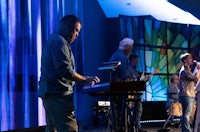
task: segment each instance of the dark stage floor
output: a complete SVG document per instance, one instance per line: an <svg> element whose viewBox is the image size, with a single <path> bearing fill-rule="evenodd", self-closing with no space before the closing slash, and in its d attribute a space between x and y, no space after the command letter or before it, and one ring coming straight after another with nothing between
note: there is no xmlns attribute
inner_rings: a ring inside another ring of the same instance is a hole
<svg viewBox="0 0 200 132"><path fill-rule="evenodd" d="M151 123L143 123L142 125L144 130L146 130L148 132L181 132L181 126L180 128L179 123L173 125L169 125L169 123L164 129L163 126L165 122L153 122ZM84 130L79 131L82 132L111 132L111 129L108 127L102 126L104 127L100 126L102 127L98 126L100 127L89 127Z"/></svg>
<svg viewBox="0 0 200 132"><path fill-rule="evenodd" d="M169 122L164 126L166 120L144 120L146 121L141 121L142 128L148 132L181 132L180 120L174 120L174 122ZM112 127L109 123L107 125L105 122L105 124L87 125L89 126L80 127L80 131L78 132L114 132L114 130L111 130L111 126ZM45 130L45 126L41 126L39 127L29 128L16 130L6 131L9 132L44 132Z"/></svg>
<svg viewBox="0 0 200 132"><path fill-rule="evenodd" d="M181 132L181 128L169 127L168 127L164 129L161 127L147 127L143 129L146 130L148 132ZM44 132L44 127L39 127L37 128L30 128L17 130L7 131L8 132ZM108 128L102 127L98 127L94 128L91 128L87 130L82 130L78 132L110 132L112 131Z"/></svg>
<svg viewBox="0 0 200 132"><path fill-rule="evenodd" d="M146 130L148 132L181 132L181 129L175 128L170 128L166 129L160 128L147 128L143 130ZM111 130L101 129L93 129L95 130L90 130L80 131L83 132L111 132Z"/></svg>
<svg viewBox="0 0 200 132"><path fill-rule="evenodd" d="M142 123L142 125L143 129L147 131L148 132L181 132L181 127L180 129L179 123L177 123L173 125L169 125L169 123L164 129L163 126L165 122L149 122L147 123ZM105 126L106 125L102 126L88 126L78 132L113 132L115 131L111 131L110 126ZM29 128L16 130L8 131L6 132L44 132L45 130L45 126L43 126L39 127Z"/></svg>

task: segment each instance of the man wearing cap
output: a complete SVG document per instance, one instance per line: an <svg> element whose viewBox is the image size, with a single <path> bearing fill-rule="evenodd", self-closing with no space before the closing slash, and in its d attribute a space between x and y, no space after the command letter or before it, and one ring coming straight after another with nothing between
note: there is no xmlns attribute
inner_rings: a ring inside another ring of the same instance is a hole
<svg viewBox="0 0 200 132"><path fill-rule="evenodd" d="M183 63L183 65L181 69L180 68L179 77L179 81L180 79L179 86L179 98L180 102L182 105L182 113L183 113L181 122L182 124L182 132L191 132L190 122L189 121L190 113L192 110L193 103L195 95L195 84L200 77L200 70L198 70L194 75L191 70L193 64L193 60L192 55L188 53L185 53L180 56L180 59Z"/></svg>

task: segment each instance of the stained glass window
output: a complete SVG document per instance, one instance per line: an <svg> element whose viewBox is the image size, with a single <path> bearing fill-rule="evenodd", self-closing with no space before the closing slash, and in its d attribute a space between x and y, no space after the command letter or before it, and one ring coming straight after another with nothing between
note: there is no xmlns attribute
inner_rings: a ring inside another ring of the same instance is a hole
<svg viewBox="0 0 200 132"><path fill-rule="evenodd" d="M169 83L169 77L171 74L178 73L182 65L182 62L180 62L180 55L184 53L188 52L192 54L193 58L199 61L200 60L199 56L200 56L199 52L200 48L200 26L196 25L192 25L166 22L156 20L150 16L142 16L136 17L119 15L120 35L121 38L125 37L129 37L134 39L135 44L134 45L133 54L137 54L139 57L138 67L138 71L142 72L146 72L148 74L153 73L157 69L161 69L158 73L151 77L151 78L146 84L146 91L144 92L143 101L166 101L166 90Z"/></svg>

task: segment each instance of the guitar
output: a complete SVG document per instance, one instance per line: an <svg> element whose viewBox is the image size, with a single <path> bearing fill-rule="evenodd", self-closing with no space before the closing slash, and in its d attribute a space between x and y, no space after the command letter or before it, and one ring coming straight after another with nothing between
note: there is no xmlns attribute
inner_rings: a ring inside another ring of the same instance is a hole
<svg viewBox="0 0 200 132"><path fill-rule="evenodd" d="M155 72L150 73L147 77L144 75L144 71L142 74L140 78L140 81L145 81L145 82L150 80L151 77L155 74L159 73L160 69L158 68L153 71Z"/></svg>

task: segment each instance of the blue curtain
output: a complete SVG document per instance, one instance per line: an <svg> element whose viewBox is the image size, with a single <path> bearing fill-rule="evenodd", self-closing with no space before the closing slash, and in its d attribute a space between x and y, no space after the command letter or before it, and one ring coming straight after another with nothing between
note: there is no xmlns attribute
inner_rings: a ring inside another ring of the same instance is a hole
<svg viewBox="0 0 200 132"><path fill-rule="evenodd" d="M80 7L81 1L75 0L74 1L70 0L1 0L0 5L0 80L0 89L0 131L11 130L15 129L32 127L36 126L41 125L40 121L43 115L44 114L37 114L42 111L38 111L38 100L37 93L40 62L41 53L42 47L50 34L56 26L61 17L67 14L73 14L81 18L81 11ZM81 55L76 55L77 45L76 44L72 47L75 51L75 54L76 60L81 59L76 57ZM82 37L80 36L76 43L78 43L81 41ZM77 65L81 65L82 61L78 61ZM77 51L77 53L82 54L82 51Z"/></svg>

